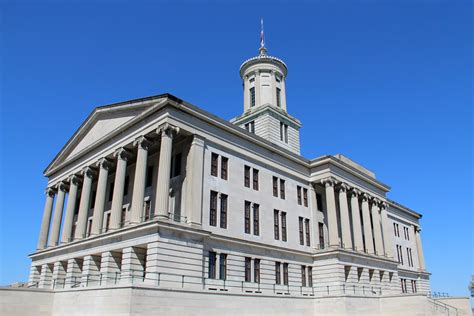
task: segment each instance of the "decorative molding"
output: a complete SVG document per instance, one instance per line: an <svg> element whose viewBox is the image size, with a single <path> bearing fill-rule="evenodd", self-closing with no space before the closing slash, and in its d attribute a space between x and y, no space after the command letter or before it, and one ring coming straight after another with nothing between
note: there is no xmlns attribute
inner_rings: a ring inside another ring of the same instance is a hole
<svg viewBox="0 0 474 316"><path fill-rule="evenodd" d="M49 187L45 189L45 193L47 195L45 196L54 197L55 193L56 193L56 189L51 187Z"/></svg>
<svg viewBox="0 0 474 316"><path fill-rule="evenodd" d="M65 192L69 190L69 185L66 183L62 182L57 185L57 189L62 191Z"/></svg>
<svg viewBox="0 0 474 316"><path fill-rule="evenodd" d="M88 177L92 179L93 178L96 176L96 172L90 167L86 167L81 171L83 172L81 172L84 177Z"/></svg>
<svg viewBox="0 0 474 316"><path fill-rule="evenodd" d="M156 133L160 135L163 133L164 133L169 136L172 136L177 134L180 132L180 128L172 125L168 123L164 123L157 128Z"/></svg>
<svg viewBox="0 0 474 316"><path fill-rule="evenodd" d="M81 180L77 175L73 175L71 176L66 180L71 183L69 184L79 185L81 184Z"/></svg>
<svg viewBox="0 0 474 316"><path fill-rule="evenodd" d="M115 151L113 155L117 158L120 159L127 161L131 156L131 153L123 147L121 147Z"/></svg>
<svg viewBox="0 0 474 316"><path fill-rule="evenodd" d="M113 165L113 164L109 159L105 158L101 158L96 164L97 167L107 169L105 170L110 170L110 169Z"/></svg>
<svg viewBox="0 0 474 316"><path fill-rule="evenodd" d="M330 186L334 187L337 183L336 179L332 177L326 177L328 178L321 179L321 183L326 187Z"/></svg>

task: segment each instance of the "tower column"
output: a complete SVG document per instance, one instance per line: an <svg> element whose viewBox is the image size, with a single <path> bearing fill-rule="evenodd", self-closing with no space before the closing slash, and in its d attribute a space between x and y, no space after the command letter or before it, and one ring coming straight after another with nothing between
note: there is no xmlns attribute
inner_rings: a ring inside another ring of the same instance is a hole
<svg viewBox="0 0 474 316"><path fill-rule="evenodd" d="M363 194L362 199L362 214L364 230L365 244L365 249L367 253L374 254L374 248L372 232L371 226L370 213L368 201L369 197L367 194Z"/></svg>
<svg viewBox="0 0 474 316"><path fill-rule="evenodd" d="M43 215L39 238L37 246L37 249L41 250L42 249L46 248L46 247L48 236L50 226L51 216L53 206L53 202L55 193L54 192L51 188L47 188L46 191L46 200Z"/></svg>
<svg viewBox="0 0 474 316"><path fill-rule="evenodd" d="M346 192L348 187L344 184L342 184L338 187L339 195L340 218L341 222L342 242L342 248L347 248L352 249L352 244L350 228L349 210L348 209L347 196Z"/></svg>
<svg viewBox="0 0 474 316"><path fill-rule="evenodd" d="M329 247L339 247L338 227L336 210L336 206L334 188L335 183L334 179L330 178L322 179L322 183L325 185L326 195L326 199L327 217L329 237Z"/></svg>
<svg viewBox="0 0 474 316"><path fill-rule="evenodd" d="M281 105L283 110L286 111L287 111L286 98L286 86L285 81L286 81L284 77L282 76L281 75L281 80L280 84L281 90Z"/></svg>
<svg viewBox="0 0 474 316"><path fill-rule="evenodd" d="M383 236L385 254L388 258L392 258L393 256L393 247L390 228L390 223L388 217L387 208L387 204L382 202L381 207L381 220Z"/></svg>
<svg viewBox="0 0 474 316"><path fill-rule="evenodd" d="M260 75L260 70L256 70L258 71L255 71L255 107L257 107L261 105L261 94Z"/></svg>
<svg viewBox="0 0 474 316"><path fill-rule="evenodd" d="M174 127L167 123L165 123L157 129L157 133L161 135L161 142L159 158L158 172L157 187L155 201L155 217L164 218L168 218L169 194L172 151L173 134L179 131L178 127Z"/></svg>
<svg viewBox="0 0 474 316"><path fill-rule="evenodd" d="M127 161L130 156L127 150L120 148L113 154L117 159L117 163L113 194L112 200L111 213L111 218L110 229L116 229L120 228L121 224L121 216L123 204L124 190L125 181L126 175Z"/></svg>
<svg viewBox="0 0 474 316"><path fill-rule="evenodd" d="M96 196L94 204L94 209L91 234L94 235L100 234L102 230L104 211L105 206L106 194L108 175L111 164L106 158L101 158L97 164L99 169L99 173L97 187Z"/></svg>
<svg viewBox="0 0 474 316"><path fill-rule="evenodd" d="M67 204L66 209L65 217L62 234L61 243L65 243L69 242L72 236L71 236L74 217L74 211L76 207L77 194L78 190L78 186L80 183L80 179L74 175L70 177L69 186L69 192Z"/></svg>
<svg viewBox="0 0 474 316"><path fill-rule="evenodd" d="M95 173L90 167L86 167L83 171L83 183L80 202L79 206L79 210L77 224L74 239L81 239L85 238L87 223L88 213L90 205L90 199L92 183L92 180Z"/></svg>
<svg viewBox="0 0 474 316"><path fill-rule="evenodd" d="M380 201L376 199L375 199L371 201L371 207L373 226L374 233L375 247L376 245L375 253L379 255L383 255L384 253L382 235L379 210L380 212L379 205Z"/></svg>
<svg viewBox="0 0 474 316"><path fill-rule="evenodd" d="M248 109L249 111L249 97L250 99L249 91L250 87L249 86L249 78L247 74L246 76L244 76L243 88L244 90L244 111L245 113Z"/></svg>
<svg viewBox="0 0 474 316"><path fill-rule="evenodd" d="M48 244L49 247L53 247L58 244L60 228L62 220L64 203L66 190L67 190L67 186L63 183L58 185L57 193L58 191L57 196L52 225L51 232Z"/></svg>
<svg viewBox="0 0 474 316"><path fill-rule="evenodd" d="M275 71L271 70L270 73L271 92L272 98L272 104L276 107L277 107L276 94L276 82Z"/></svg>
<svg viewBox="0 0 474 316"><path fill-rule="evenodd" d="M148 150L151 143L143 136L141 136L134 141L134 146L138 147L137 148L137 157L136 162L132 201L131 216L130 223L140 223L143 219L143 214L144 198L146 181L147 163Z"/></svg>
<svg viewBox="0 0 474 316"><path fill-rule="evenodd" d="M364 249L362 235L362 226L361 222L359 204L358 198L359 192L355 189L350 192L351 200L352 221L353 225L354 247L356 251L363 251Z"/></svg>

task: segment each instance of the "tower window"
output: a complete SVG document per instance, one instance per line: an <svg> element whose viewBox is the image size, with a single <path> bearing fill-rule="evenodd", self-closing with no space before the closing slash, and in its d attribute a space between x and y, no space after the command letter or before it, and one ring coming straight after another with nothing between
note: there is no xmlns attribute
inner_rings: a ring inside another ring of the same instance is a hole
<svg viewBox="0 0 474 316"><path fill-rule="evenodd" d="M245 128L248 132L255 133L255 123L256 122L253 121L249 122L245 124Z"/></svg>
<svg viewBox="0 0 474 316"><path fill-rule="evenodd" d="M281 107L281 90L280 88L276 88L276 96L277 106L280 107Z"/></svg>
<svg viewBox="0 0 474 316"><path fill-rule="evenodd" d="M255 105L255 87L251 87L253 88L250 88L250 107L254 107Z"/></svg>
<svg viewBox="0 0 474 316"><path fill-rule="evenodd" d="M287 125L282 122L280 122L280 140L283 142L288 143L288 125Z"/></svg>

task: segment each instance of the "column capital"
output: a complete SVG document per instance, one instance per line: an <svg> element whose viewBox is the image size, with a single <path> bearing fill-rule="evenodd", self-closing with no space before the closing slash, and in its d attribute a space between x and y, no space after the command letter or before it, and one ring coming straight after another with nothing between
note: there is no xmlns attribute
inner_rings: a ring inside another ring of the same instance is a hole
<svg viewBox="0 0 474 316"><path fill-rule="evenodd" d="M205 138L199 135L195 134L193 134L192 146L193 145L195 145L204 146Z"/></svg>
<svg viewBox="0 0 474 316"><path fill-rule="evenodd" d="M362 194L361 191L355 188L351 188L349 192L349 193L352 198L357 197Z"/></svg>
<svg viewBox="0 0 474 316"><path fill-rule="evenodd" d="M330 186L333 187L337 184L337 182L335 178L331 177L326 177L328 178L321 179L321 184L322 184L326 187Z"/></svg>
<svg viewBox="0 0 474 316"><path fill-rule="evenodd" d="M388 209L388 203L385 201L381 201L380 204L381 211L382 209L384 210Z"/></svg>
<svg viewBox="0 0 474 316"><path fill-rule="evenodd" d="M157 128L156 133L159 134L165 133L166 134L170 136L171 136L174 134L178 134L180 130L179 127L177 127L168 123L163 123Z"/></svg>
<svg viewBox="0 0 474 316"><path fill-rule="evenodd" d="M347 184L343 182L340 182L337 187L337 190L340 192L347 192L349 191L351 187Z"/></svg>
<svg viewBox="0 0 474 316"><path fill-rule="evenodd" d="M142 135L135 139L133 143L133 146L139 147L143 149L148 150L152 143L148 138Z"/></svg>
<svg viewBox="0 0 474 316"><path fill-rule="evenodd" d="M47 197L54 197L55 193L56 193L56 189L51 187L47 187L45 190L45 193Z"/></svg>
<svg viewBox="0 0 474 316"><path fill-rule="evenodd" d="M363 193L362 192L361 197L364 202L368 202L372 197L368 194L367 193Z"/></svg>
<svg viewBox="0 0 474 316"><path fill-rule="evenodd" d="M115 151L113 155L118 159L124 160L126 161L131 157L131 153L123 147L121 147Z"/></svg>
<svg viewBox="0 0 474 316"><path fill-rule="evenodd" d="M106 158L102 158L98 160L96 164L97 167L102 168L108 170L112 167L113 163L108 159Z"/></svg>
<svg viewBox="0 0 474 316"><path fill-rule="evenodd" d="M370 199L370 205L373 206L379 207L379 206L381 202L378 198L374 198L374 197Z"/></svg>
<svg viewBox="0 0 474 316"><path fill-rule="evenodd" d="M421 233L421 227L419 226L414 226L415 233Z"/></svg>
<svg viewBox="0 0 474 316"><path fill-rule="evenodd" d="M69 189L69 185L68 184L64 182L60 182L56 187L58 191L59 190L65 192Z"/></svg>
<svg viewBox="0 0 474 316"><path fill-rule="evenodd" d="M69 177L68 180L70 184L79 185L81 183L81 179L76 175L73 175Z"/></svg>
<svg viewBox="0 0 474 316"><path fill-rule="evenodd" d="M82 170L82 174L84 177L88 177L92 179L93 178L96 176L96 172L90 167L86 167Z"/></svg>

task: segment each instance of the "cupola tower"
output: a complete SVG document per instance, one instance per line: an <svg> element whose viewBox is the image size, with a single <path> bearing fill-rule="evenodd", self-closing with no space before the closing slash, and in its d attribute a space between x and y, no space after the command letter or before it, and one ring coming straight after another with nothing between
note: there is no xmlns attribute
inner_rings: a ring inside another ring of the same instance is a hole
<svg viewBox="0 0 474 316"><path fill-rule="evenodd" d="M245 61L240 68L240 75L243 81L244 99L244 113L241 115L231 120L231 122L242 127L253 133L264 138L273 143L298 154L300 154L299 130L301 126L301 122L287 113L286 92L286 86L287 66L281 59L267 55L267 50L265 44L263 25L263 19L261 25L261 37L260 42L259 55Z"/></svg>

